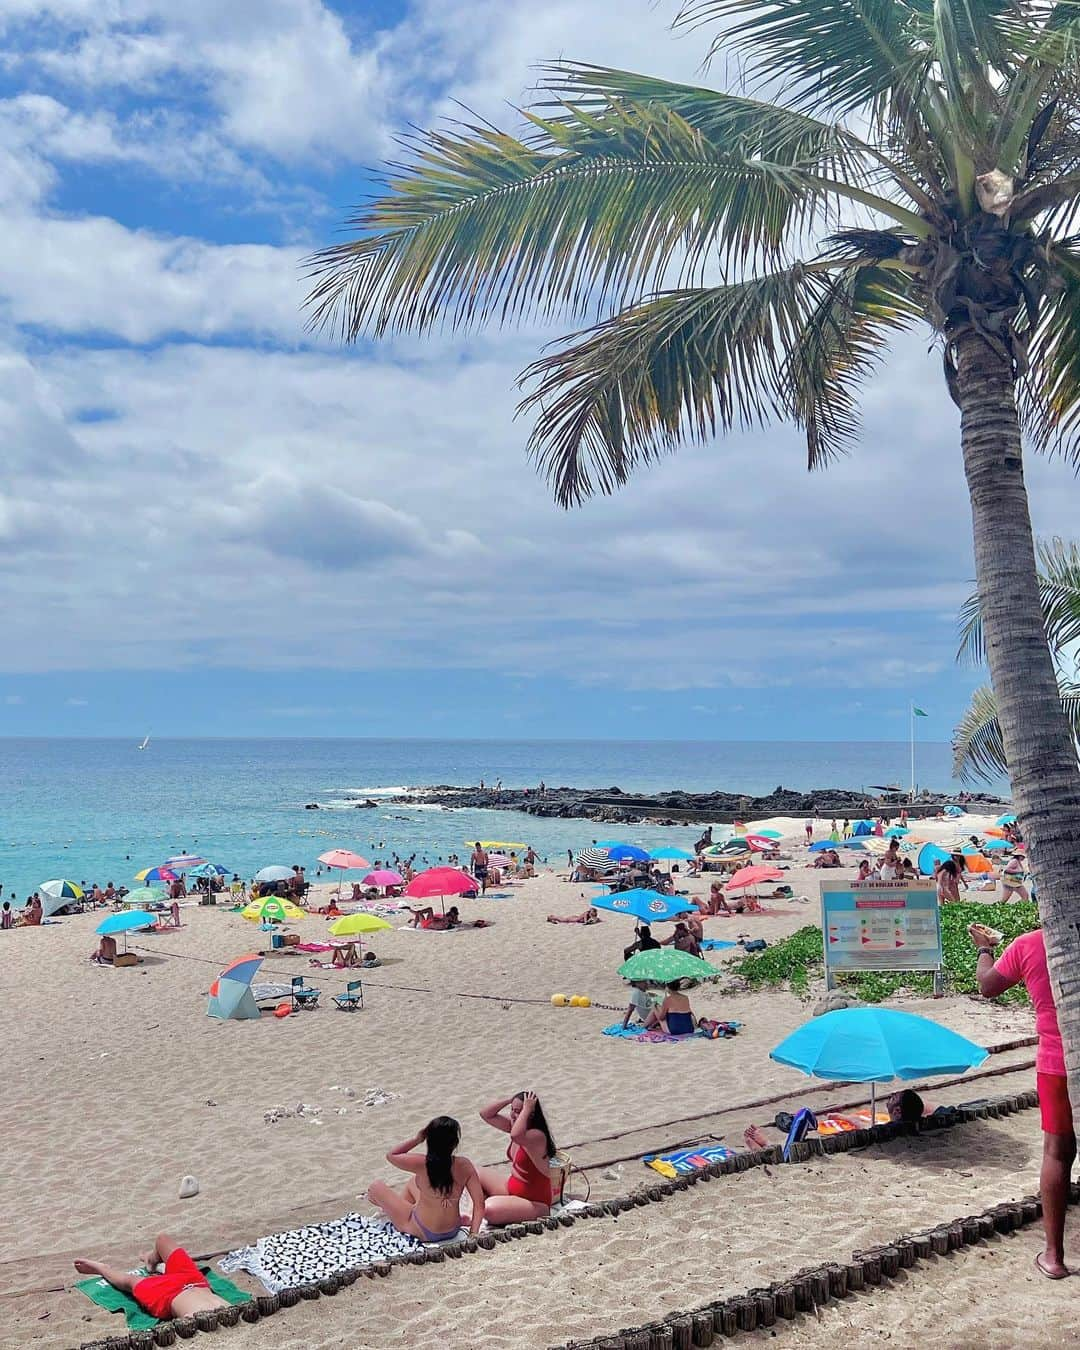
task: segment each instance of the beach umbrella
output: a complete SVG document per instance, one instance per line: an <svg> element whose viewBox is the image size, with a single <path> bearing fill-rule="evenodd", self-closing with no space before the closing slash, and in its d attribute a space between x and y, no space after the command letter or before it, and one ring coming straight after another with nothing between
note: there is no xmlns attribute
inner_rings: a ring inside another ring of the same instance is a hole
<svg viewBox="0 0 1080 1350"><path fill-rule="evenodd" d="M841 847L851 849L857 851L865 851L867 846L867 840L864 838L850 838L841 842ZM816 844L811 846L811 850L817 849L818 845Z"/></svg>
<svg viewBox="0 0 1080 1350"><path fill-rule="evenodd" d="M809 846L809 851L817 853L831 850L837 847L831 840L826 839L817 841ZM852 841L848 840L844 846L852 846ZM853 846L861 847L861 842L856 842Z"/></svg>
<svg viewBox="0 0 1080 1350"><path fill-rule="evenodd" d="M577 864L591 870L601 869L609 866L611 860L606 849L592 847L581 850L577 858Z"/></svg>
<svg viewBox="0 0 1080 1350"><path fill-rule="evenodd" d="M229 870L222 865L209 862L203 862L188 869L188 876L199 878L211 878L215 876L224 876L229 874Z"/></svg>
<svg viewBox="0 0 1080 1350"><path fill-rule="evenodd" d="M635 888L613 894L599 895L592 899L592 906L631 916L642 922L649 923L670 920L695 908L685 897L663 895L658 892L643 888Z"/></svg>
<svg viewBox="0 0 1080 1350"><path fill-rule="evenodd" d="M470 847L474 846L476 842L479 842L482 848L487 849L524 850L529 846L523 842L504 841L477 841L471 839L463 841Z"/></svg>
<svg viewBox="0 0 1080 1350"><path fill-rule="evenodd" d="M748 826L749 833L756 836L773 840L778 840L782 838L782 832L777 830L766 828L757 828Z"/></svg>
<svg viewBox="0 0 1080 1350"><path fill-rule="evenodd" d="M378 916L366 913L356 913L336 920L330 926L329 931L332 936L345 938L360 937L365 933L391 929L392 925ZM358 944L362 950L362 941Z"/></svg>
<svg viewBox="0 0 1080 1350"><path fill-rule="evenodd" d="M208 862L205 858L198 855L184 854L167 858L163 865L178 872Z"/></svg>
<svg viewBox="0 0 1080 1350"><path fill-rule="evenodd" d="M756 887L760 882L780 880L785 875L781 869L766 865L753 865L742 868L735 872L726 884L727 890L742 889L749 886Z"/></svg>
<svg viewBox="0 0 1080 1350"><path fill-rule="evenodd" d="M329 867L345 870L357 870L370 868L371 862L360 855L345 849L338 848L319 855L318 861Z"/></svg>
<svg viewBox="0 0 1080 1350"><path fill-rule="evenodd" d="M254 881L273 883L281 881L291 881L294 876L292 869L281 865L270 865L262 869L255 874Z"/></svg>
<svg viewBox="0 0 1080 1350"><path fill-rule="evenodd" d="M272 896L253 901L242 910L242 917L255 922L266 923L290 921L294 922L307 917L307 911L301 909L285 898Z"/></svg>
<svg viewBox="0 0 1080 1350"><path fill-rule="evenodd" d="M653 860L678 860L683 861L692 860L695 855L689 850L677 847L665 847L653 851L651 856Z"/></svg>
<svg viewBox="0 0 1080 1350"><path fill-rule="evenodd" d="M745 836L746 841L753 851L767 851L771 849L775 846L775 841L773 838L760 835L751 832Z"/></svg>
<svg viewBox="0 0 1080 1350"><path fill-rule="evenodd" d="M607 852L611 861L620 862L629 861L646 862L650 860L650 855L646 850L631 844L617 844L606 846Z"/></svg>
<svg viewBox="0 0 1080 1350"><path fill-rule="evenodd" d="M147 886L142 886L127 892L123 897L123 905L137 907L152 904L161 904L166 899L163 891Z"/></svg>
<svg viewBox="0 0 1080 1350"><path fill-rule="evenodd" d="M457 868L446 866L430 868L414 877L407 885L404 893L413 898L433 898L438 897L445 912L445 899L446 895L457 896L478 893L480 884L474 877Z"/></svg>
<svg viewBox="0 0 1080 1350"><path fill-rule="evenodd" d="M135 874L135 880L142 882L164 881L171 882L177 880L179 874L164 864L154 867L146 868Z"/></svg>
<svg viewBox="0 0 1080 1350"><path fill-rule="evenodd" d="M951 858L951 853L936 845L927 842L920 850L917 861L917 865L921 874L925 876L932 876L934 871L933 865L934 861L945 862Z"/></svg>
<svg viewBox="0 0 1080 1350"><path fill-rule="evenodd" d="M638 952L619 967L617 974L629 981L640 981L663 985L682 979L704 980L717 976L720 972L704 960L673 948L662 948Z"/></svg>
<svg viewBox="0 0 1080 1350"><path fill-rule="evenodd" d="M258 1019L260 1012L251 990L251 983L264 958L258 954L250 954L239 957L229 964L210 985L207 1015L224 1020Z"/></svg>
<svg viewBox="0 0 1080 1350"><path fill-rule="evenodd" d="M730 857L742 855L751 851L750 847L745 838L731 838L721 843L712 845L704 851L704 856L711 857Z"/></svg>
<svg viewBox="0 0 1080 1350"><path fill-rule="evenodd" d="M983 851L1006 850L1010 849L1012 846L1008 840L992 838L984 841L981 847Z"/></svg>
<svg viewBox="0 0 1080 1350"><path fill-rule="evenodd" d="M1017 820L1017 816L1012 813L1000 815L995 822L996 827L1001 827L1010 824L1015 824Z"/></svg>
<svg viewBox="0 0 1080 1350"><path fill-rule="evenodd" d="M119 933L124 935L124 951L127 951L126 938L127 932L157 925L157 916L146 911L133 910L114 913L109 915L100 922L95 931L100 935L113 935Z"/></svg>
<svg viewBox="0 0 1080 1350"><path fill-rule="evenodd" d="M983 1063L989 1051L931 1020L909 1013L874 1006L837 1010L809 1020L769 1052L771 1059L822 1079L875 1083L947 1074L960 1074Z"/></svg>
<svg viewBox="0 0 1080 1350"><path fill-rule="evenodd" d="M362 880L361 885L369 887L388 888L404 885L404 878L400 873L392 869L375 869L367 874Z"/></svg>
<svg viewBox="0 0 1080 1350"><path fill-rule="evenodd" d="M82 888L72 881L64 879L53 879L40 884L36 889L42 898L42 917L48 918L72 902L81 900L85 897Z"/></svg>
<svg viewBox="0 0 1080 1350"><path fill-rule="evenodd" d="M885 831L885 838L901 838L910 832L908 828L900 826L893 826Z"/></svg>

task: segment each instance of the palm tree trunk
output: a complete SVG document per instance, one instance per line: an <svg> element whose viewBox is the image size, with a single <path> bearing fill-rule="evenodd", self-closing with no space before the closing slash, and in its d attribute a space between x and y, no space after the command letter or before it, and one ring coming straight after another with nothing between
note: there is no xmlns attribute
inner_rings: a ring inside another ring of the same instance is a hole
<svg viewBox="0 0 1080 1350"><path fill-rule="evenodd" d="M1070 730L1062 712L1054 668L1042 621L1011 360L970 331L955 341L957 365L956 395L961 411L962 450L972 510L976 575L992 684L997 701L1015 808L1028 845L1067 1062L1074 1116L1080 1121L1080 770Z"/></svg>

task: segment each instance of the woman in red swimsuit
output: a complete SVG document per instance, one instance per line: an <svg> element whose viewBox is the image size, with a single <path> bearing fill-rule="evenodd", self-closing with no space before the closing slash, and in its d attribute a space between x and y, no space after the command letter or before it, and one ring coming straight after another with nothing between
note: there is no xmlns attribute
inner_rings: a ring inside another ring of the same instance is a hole
<svg viewBox="0 0 1080 1350"><path fill-rule="evenodd" d="M507 1154L511 1167L509 1176L488 1168L477 1168L485 1197L484 1216L491 1225L498 1226L546 1217L550 1212L553 1199L550 1164L556 1153L556 1147L536 1093L523 1091L510 1098L492 1103L481 1110L480 1115L485 1122L510 1136Z"/></svg>

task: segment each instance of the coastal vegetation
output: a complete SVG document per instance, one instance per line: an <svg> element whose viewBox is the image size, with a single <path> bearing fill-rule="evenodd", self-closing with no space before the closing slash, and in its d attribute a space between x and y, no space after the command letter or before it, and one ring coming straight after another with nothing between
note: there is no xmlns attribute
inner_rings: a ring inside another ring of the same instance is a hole
<svg viewBox="0 0 1080 1350"><path fill-rule="evenodd" d="M944 987L947 993L977 995L976 952L966 929L974 921L1002 931L1006 943L1038 926L1038 909L1033 902L999 902L994 904L964 903L945 906L941 910ZM823 937L821 928L810 924L758 954L748 955L731 967L752 988L783 986L802 996L808 994L812 980L823 978ZM869 1003L879 1002L902 989L929 997L933 989L933 975L922 972L870 972L837 975L837 985ZM1027 993L1021 984L1004 993L1002 1001L1028 1003Z"/></svg>
<svg viewBox="0 0 1080 1350"><path fill-rule="evenodd" d="M535 419L530 451L563 506L615 488L686 439L712 443L717 433L786 419L803 429L812 470L859 444L859 388L879 371L898 332L928 327L941 353L943 382L960 412L960 448L969 492L981 624L1015 808L1029 846L1077 1106L1080 1102L1080 936L1080 770L1042 620L1022 444L1077 460L1080 442L1080 130L1080 2L1062 0L690 0L677 12L677 25L710 29L713 69L739 72L739 93L564 61L551 66L519 133L475 121L412 134L404 157L351 220L356 233L315 257L312 319L347 340L562 317L582 328L528 367L523 410Z"/></svg>

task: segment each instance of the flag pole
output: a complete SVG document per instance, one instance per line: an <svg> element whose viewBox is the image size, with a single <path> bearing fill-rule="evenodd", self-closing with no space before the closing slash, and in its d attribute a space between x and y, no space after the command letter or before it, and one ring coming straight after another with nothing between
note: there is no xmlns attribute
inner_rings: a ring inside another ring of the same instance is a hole
<svg viewBox="0 0 1080 1350"><path fill-rule="evenodd" d="M909 704L910 730L910 758L911 784L910 799L914 802L915 790L915 723L914 702L910 699Z"/></svg>

